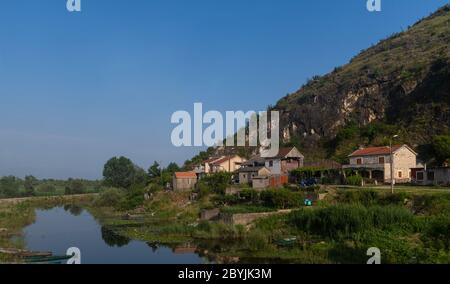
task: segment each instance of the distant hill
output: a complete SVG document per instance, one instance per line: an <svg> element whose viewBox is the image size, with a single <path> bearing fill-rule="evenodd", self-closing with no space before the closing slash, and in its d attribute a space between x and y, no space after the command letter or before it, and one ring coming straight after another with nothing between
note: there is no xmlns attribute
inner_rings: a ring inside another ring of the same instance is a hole
<svg viewBox="0 0 450 284"><path fill-rule="evenodd" d="M332 72L323 76L315 76L298 91L279 100L272 109L280 111L281 117L281 134L284 144L297 146L300 150L305 151L307 160L330 158L342 162L346 160L348 154L361 145L385 145L392 134L400 134L399 139L394 143L408 143L421 153L422 159L427 159L429 144L433 135L450 134L450 5L446 5L431 15L416 23L405 31L396 34L363 51L344 66L335 68ZM209 154L216 152L210 149Z"/></svg>

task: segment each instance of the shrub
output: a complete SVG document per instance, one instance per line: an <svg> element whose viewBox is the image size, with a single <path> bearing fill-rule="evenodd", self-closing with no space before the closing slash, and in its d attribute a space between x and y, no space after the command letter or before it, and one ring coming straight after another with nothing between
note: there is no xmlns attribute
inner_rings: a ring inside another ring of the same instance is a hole
<svg viewBox="0 0 450 284"><path fill-rule="evenodd" d="M434 247L440 250L440 249L449 250L450 248L450 216L440 216L435 218L430 222L423 235L422 238L425 242L429 242Z"/></svg>
<svg viewBox="0 0 450 284"><path fill-rule="evenodd" d="M145 199L144 200L145 191L143 188L137 187L139 188L132 187L125 195L124 199L123 197L118 207L121 210L132 210L138 207L143 204Z"/></svg>
<svg viewBox="0 0 450 284"><path fill-rule="evenodd" d="M208 187L214 192L220 194L224 194L226 189L231 182L231 180L232 174L224 172L219 172L206 177L203 180Z"/></svg>
<svg viewBox="0 0 450 284"><path fill-rule="evenodd" d="M100 207L114 207L118 206L124 197L124 193L122 190L115 188L110 188L103 191L98 195L94 201L94 205Z"/></svg>
<svg viewBox="0 0 450 284"><path fill-rule="evenodd" d="M9 177L4 177L0 179L0 197L15 197L19 196L19 188L20 186L19 181L16 177L12 176L7 176Z"/></svg>
<svg viewBox="0 0 450 284"><path fill-rule="evenodd" d="M70 179L68 182L67 186L65 188L65 193L66 195L81 194L85 191L85 186L82 180L76 180Z"/></svg>
<svg viewBox="0 0 450 284"><path fill-rule="evenodd" d="M260 200L260 194L256 190L250 189L245 189L241 191L239 195L243 201L247 202L258 203Z"/></svg>
<svg viewBox="0 0 450 284"><path fill-rule="evenodd" d="M357 186L361 186L363 181L363 178L359 175L355 175L347 177L346 182L348 185Z"/></svg>
<svg viewBox="0 0 450 284"><path fill-rule="evenodd" d="M273 189L271 190L263 191L260 195L261 200L265 206L283 209L299 207L302 205L304 197L301 193L296 192L292 192L286 189Z"/></svg>

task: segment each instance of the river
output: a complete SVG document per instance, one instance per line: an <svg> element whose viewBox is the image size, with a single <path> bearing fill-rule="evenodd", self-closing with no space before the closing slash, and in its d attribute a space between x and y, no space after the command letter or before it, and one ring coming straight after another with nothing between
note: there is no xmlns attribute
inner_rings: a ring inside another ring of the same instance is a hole
<svg viewBox="0 0 450 284"><path fill-rule="evenodd" d="M150 245L144 242L125 239L114 235L104 229L94 218L89 212L79 207L69 206L64 207L58 207L48 210L36 210L36 222L24 229L24 236L26 248L33 251L50 251L57 255L65 255L67 249L71 247L76 247L80 249L81 253L81 263L86 264L196 264L207 263L207 260L194 253L177 253L172 249L168 247Z"/></svg>

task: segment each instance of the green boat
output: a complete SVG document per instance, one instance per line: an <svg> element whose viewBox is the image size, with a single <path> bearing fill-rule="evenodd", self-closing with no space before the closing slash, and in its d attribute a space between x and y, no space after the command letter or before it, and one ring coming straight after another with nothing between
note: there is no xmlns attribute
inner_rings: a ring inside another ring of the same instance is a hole
<svg viewBox="0 0 450 284"><path fill-rule="evenodd" d="M297 243L297 239L296 237L293 237L289 238L281 239L274 242L279 246L285 247L289 247L293 246Z"/></svg>
<svg viewBox="0 0 450 284"><path fill-rule="evenodd" d="M61 264L71 258L73 257L71 256L32 256L30 257L26 257L24 258L24 262L28 264Z"/></svg>

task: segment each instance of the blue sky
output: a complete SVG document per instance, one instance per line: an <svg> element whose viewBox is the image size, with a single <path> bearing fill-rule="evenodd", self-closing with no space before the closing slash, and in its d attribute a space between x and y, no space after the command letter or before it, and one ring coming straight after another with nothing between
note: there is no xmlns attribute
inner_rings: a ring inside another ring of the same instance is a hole
<svg viewBox="0 0 450 284"><path fill-rule="evenodd" d="M174 148L169 139L174 125L170 124L170 117L175 110L193 111L193 102L203 102L205 110L263 110L288 93L295 92L310 76L324 74L345 63L362 49L366 48L393 33L405 29L411 24L449 2L442 0L382 0L382 13L369 13L366 9L366 0L316 0L312 1L284 0L82 0L82 13L67 13L65 0L1 0L0 11L0 175L33 175L43 178L65 178L69 177L100 178L104 162L112 156L125 155L146 169L155 159L166 164L171 161L182 162L197 153L200 148Z"/></svg>

